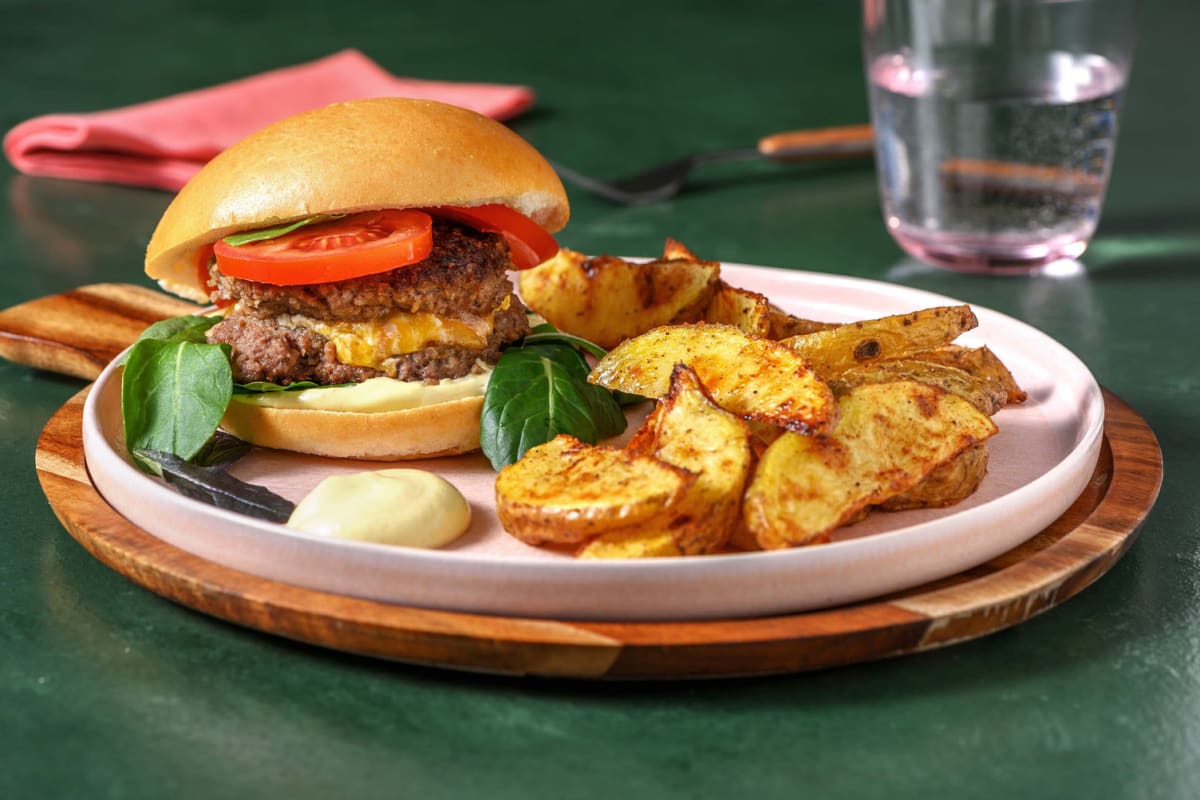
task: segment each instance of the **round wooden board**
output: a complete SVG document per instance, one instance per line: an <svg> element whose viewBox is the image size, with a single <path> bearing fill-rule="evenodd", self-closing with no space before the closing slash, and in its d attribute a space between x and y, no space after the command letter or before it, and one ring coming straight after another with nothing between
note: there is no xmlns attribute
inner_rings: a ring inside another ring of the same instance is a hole
<svg viewBox="0 0 1200 800"><path fill-rule="evenodd" d="M45 495L65 528L102 563L153 592L198 611L265 632L337 650L412 663L509 674L622 679L732 676L802 671L922 651L973 638L1017 624L1068 599L1103 575L1127 550L1156 499L1162 479L1162 454L1152 430L1128 405L1106 390L1105 443L1090 483L1070 509L1044 531L1022 545L978 567L940 581L864 603L792 615L748 619L647 623L562 621L469 614L392 605L306 589L230 569L181 551L128 522L105 502L90 481L84 463L81 422L85 389L65 404L46 425L38 444L36 466Z"/></svg>

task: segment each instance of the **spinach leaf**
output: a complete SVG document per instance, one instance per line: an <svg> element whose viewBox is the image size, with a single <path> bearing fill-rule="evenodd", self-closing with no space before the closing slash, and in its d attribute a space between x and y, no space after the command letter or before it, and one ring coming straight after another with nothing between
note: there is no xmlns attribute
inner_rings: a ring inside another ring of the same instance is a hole
<svg viewBox="0 0 1200 800"><path fill-rule="evenodd" d="M202 466L191 463L172 453L140 448L130 452L144 469L160 476L185 496L228 510L273 522L286 522L294 509L294 504L264 487L244 482L229 474L223 466Z"/></svg>
<svg viewBox="0 0 1200 800"><path fill-rule="evenodd" d="M143 338L128 353L122 377L122 408L127 449L131 452L141 449L164 451L186 460L192 458L215 432L231 398L232 378L228 345L199 343L181 340Z"/></svg>
<svg viewBox="0 0 1200 800"><path fill-rule="evenodd" d="M319 214L311 217L296 221L292 223L235 234L224 237L223 241L232 246L239 246L253 242L273 239L287 234L301 227L339 218L344 215Z"/></svg>
<svg viewBox="0 0 1200 800"><path fill-rule="evenodd" d="M537 343L552 342L561 342L583 350L598 358L602 358L607 353L602 347L581 337L559 331L547 323L535 327L524 339L526 345Z"/></svg>
<svg viewBox="0 0 1200 800"><path fill-rule="evenodd" d="M252 394L297 391L312 388L319 388L323 385L309 381L299 381L286 385L277 384L265 381L257 381L244 384L234 384L233 389L234 394Z"/></svg>
<svg viewBox="0 0 1200 800"><path fill-rule="evenodd" d="M582 355L571 346L562 342L545 341L507 349L499 360L488 383L481 420L481 448L495 469L514 463L530 448L548 441L563 432L590 443L619 434L625 429L626 420L619 406L607 390L587 383L586 378L590 370Z"/></svg>
<svg viewBox="0 0 1200 800"><path fill-rule="evenodd" d="M206 341L205 334L212 327L222 320L220 316L210 317L192 315L166 319L152 324L143 331L135 342L135 348L139 342L147 340L170 342L186 342L204 345ZM117 364L124 364L128 357L127 353Z"/></svg>

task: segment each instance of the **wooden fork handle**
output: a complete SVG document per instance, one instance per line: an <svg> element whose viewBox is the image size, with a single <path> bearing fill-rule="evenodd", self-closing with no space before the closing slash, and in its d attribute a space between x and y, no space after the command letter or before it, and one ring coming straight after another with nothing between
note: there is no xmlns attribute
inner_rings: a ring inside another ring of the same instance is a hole
<svg viewBox="0 0 1200 800"><path fill-rule="evenodd" d="M757 147L762 156L781 161L863 157L873 154L873 134L871 125L854 125L821 129L781 132L767 136L759 140Z"/></svg>
<svg viewBox="0 0 1200 800"><path fill-rule="evenodd" d="M0 358L54 372L89 379L97 377L105 365L136 340L141 331L154 322L171 317L199 313L202 307L154 290L129 284L94 284L59 294L37 299L0 311Z"/></svg>

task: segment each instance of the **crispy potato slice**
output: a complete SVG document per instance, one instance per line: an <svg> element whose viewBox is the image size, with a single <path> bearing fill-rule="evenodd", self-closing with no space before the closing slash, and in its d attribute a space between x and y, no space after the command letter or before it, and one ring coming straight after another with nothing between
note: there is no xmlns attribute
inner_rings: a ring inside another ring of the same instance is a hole
<svg viewBox="0 0 1200 800"><path fill-rule="evenodd" d="M920 360L919 355L913 358L894 361L878 362L849 369L830 381L830 385L836 395L848 394L854 387L869 383L882 383L899 380L909 380L935 386L964 398L989 416L994 414L1007 403L1007 392L997 382L974 376L956 367L936 362Z"/></svg>
<svg viewBox="0 0 1200 800"><path fill-rule="evenodd" d="M673 371L669 391L646 420L629 447L640 452L647 450L658 459L696 474L696 478L670 510L670 520L665 528L647 524L602 534L584 546L577 555L584 558L615 558L707 554L724 547L740 515L741 498L752 460L748 427L745 422L718 407L708 396L696 375L690 368L678 364Z"/></svg>
<svg viewBox="0 0 1200 800"><path fill-rule="evenodd" d="M836 323L823 322L797 317L784 311L773 304L768 304L768 330L767 337L776 340L838 327Z"/></svg>
<svg viewBox="0 0 1200 800"><path fill-rule="evenodd" d="M809 360L811 369L828 381L850 368L872 362L905 358L915 353L944 345L979 323L968 305L929 308L907 314L850 323L826 330L785 338L782 342Z"/></svg>
<svg viewBox="0 0 1200 800"><path fill-rule="evenodd" d="M700 320L714 293L720 270L718 263L683 259L666 259L637 264L609 256L586 257L580 253L563 248L556 257L538 267L520 272L518 282L520 295L528 307L562 331L583 337L609 350L626 339L660 325Z"/></svg>
<svg viewBox="0 0 1200 800"><path fill-rule="evenodd" d="M664 244L663 254L662 258L665 260L682 260L686 261L699 262L700 260L692 251L679 241L668 236Z"/></svg>
<svg viewBox="0 0 1200 800"><path fill-rule="evenodd" d="M634 525L651 526L665 522L666 509L675 504L696 480L696 475L651 456L634 454L618 448L589 445L571 436L561 435L547 443L531 449L517 462L502 469L495 483L497 513L504 528L513 536L529 544L577 544L610 529Z"/></svg>
<svg viewBox="0 0 1200 800"><path fill-rule="evenodd" d="M901 510L919 508L938 508L952 505L966 498L976 490L987 472L988 456L987 444L985 442L967 449L935 469L907 491L887 499L877 506L885 510Z"/></svg>
<svg viewBox="0 0 1200 800"><path fill-rule="evenodd" d="M798 432L828 430L837 412L831 390L808 369L803 358L778 342L749 337L732 326L698 323L659 327L619 345L598 362L587 379L592 383L646 397L660 397L666 394L675 364L690 365L716 405L743 418L772 424Z"/></svg>
<svg viewBox="0 0 1200 800"><path fill-rule="evenodd" d="M998 386L1006 395L1008 403L1023 403L1027 397L1027 393L1020 388L1015 379L1004 363L987 347L969 348L958 345L950 344L915 354L913 358L931 363L938 363L958 368L977 378L985 380Z"/></svg>
<svg viewBox="0 0 1200 800"><path fill-rule="evenodd" d="M712 323L732 325L748 335L767 338L770 331L769 303L766 297L760 294L731 286L723 281L718 281L715 292L704 314L704 321Z"/></svg>
<svg viewBox="0 0 1200 800"><path fill-rule="evenodd" d="M680 548L674 532L664 528L652 528L639 527L614 530L600 535L586 542L576 553L576 557L583 559L620 559L666 557L686 555Z"/></svg>
<svg viewBox="0 0 1200 800"><path fill-rule="evenodd" d="M765 451L743 502L744 521L764 549L790 547L822 541L835 528L854 519L869 506L906 491L941 464L992 436L997 430L991 419L962 398L931 386L910 382L861 385L840 400L839 422L831 434L817 437L786 433Z"/></svg>

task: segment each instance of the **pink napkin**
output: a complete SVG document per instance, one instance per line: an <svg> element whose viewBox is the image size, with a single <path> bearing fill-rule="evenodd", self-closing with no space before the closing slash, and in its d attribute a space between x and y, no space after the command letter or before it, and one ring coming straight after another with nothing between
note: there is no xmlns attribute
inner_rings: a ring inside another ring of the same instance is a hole
<svg viewBox="0 0 1200 800"><path fill-rule="evenodd" d="M4 136L3 150L17 170L30 174L178 190L207 160L246 135L281 118L338 101L384 96L401 96L436 100L461 106L498 119L515 116L532 106L534 95L528 87L475 83L450 83L393 76L362 53L351 49L305 64L280 69L219 85L113 110L79 114L55 114L38 117L17 125Z"/></svg>

